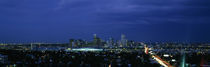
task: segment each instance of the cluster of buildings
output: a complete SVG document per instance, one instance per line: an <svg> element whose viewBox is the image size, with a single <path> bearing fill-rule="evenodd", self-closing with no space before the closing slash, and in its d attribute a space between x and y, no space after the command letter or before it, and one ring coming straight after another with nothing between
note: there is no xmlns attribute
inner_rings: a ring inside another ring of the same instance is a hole
<svg viewBox="0 0 210 67"><path fill-rule="evenodd" d="M103 40L100 38L95 34L94 35L93 40L89 42L90 41L87 41L79 39L78 40L74 39L70 39L69 42L70 42L69 45L70 43L69 47L74 48L88 47L103 48L132 48L136 47L134 48L141 47L141 43L136 42L128 40L127 40L125 35L123 34L121 35L121 39L119 40L115 40L112 38L107 39L109 40Z"/></svg>

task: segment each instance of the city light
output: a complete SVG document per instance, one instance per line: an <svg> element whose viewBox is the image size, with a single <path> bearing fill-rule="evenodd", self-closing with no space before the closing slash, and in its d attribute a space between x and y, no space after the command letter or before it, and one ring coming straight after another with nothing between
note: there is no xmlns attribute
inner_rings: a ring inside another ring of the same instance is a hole
<svg viewBox="0 0 210 67"><path fill-rule="evenodd" d="M168 67L178 67L195 66L193 67L200 66L208 66L209 49L208 45L204 44L198 46L196 45L178 45L181 44L185 44L183 43L171 43L173 45L168 45L169 43L162 42L158 43L147 43L131 41L125 39L125 35L122 35L120 40L115 40L111 38L109 40L105 41L98 37L99 36L94 35L94 39L95 40L91 41L76 39L70 39L68 44L56 43L57 44L41 43L33 43L23 44L17 43L19 44L14 44L0 45L0 63L4 64L8 64L10 62L14 62L18 63L15 66L19 66L21 63L36 64L49 64L53 63L58 64L62 63L65 65L83 65L83 64L88 66L98 64L98 66L96 67L101 67L99 66L103 65L107 67L115 67L115 65L120 66L126 65L125 67L133 66L136 67L142 66L149 67L157 67L161 66ZM9 64L13 67L15 65L13 64ZM15 58L16 56L21 58ZM191 58L196 58L192 60ZM93 61L97 61L98 62L93 62ZM202 57L202 60L198 60L201 59ZM208 58L206 59L203 58ZM14 60L11 59L16 59Z"/></svg>
<svg viewBox="0 0 210 67"><path fill-rule="evenodd" d="M173 59L170 61L174 62L177 60Z"/></svg>
<svg viewBox="0 0 210 67"><path fill-rule="evenodd" d="M90 48L77 48L79 49L76 48L71 50L74 51L103 51L103 49Z"/></svg>
<svg viewBox="0 0 210 67"><path fill-rule="evenodd" d="M165 57L169 57L169 55L167 54L162 55Z"/></svg>
<svg viewBox="0 0 210 67"><path fill-rule="evenodd" d="M156 61L165 67L168 67L161 59L155 56L152 56Z"/></svg>

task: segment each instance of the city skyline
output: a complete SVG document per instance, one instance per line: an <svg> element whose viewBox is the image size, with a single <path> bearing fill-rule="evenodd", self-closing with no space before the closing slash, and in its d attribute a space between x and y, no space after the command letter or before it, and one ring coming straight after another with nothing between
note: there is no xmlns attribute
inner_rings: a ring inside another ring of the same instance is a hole
<svg viewBox="0 0 210 67"><path fill-rule="evenodd" d="M3 43L8 44L26 44L33 43L48 44L66 44L70 42L72 40L76 41L79 40L91 43L92 42L94 42L98 40L101 42L103 42L109 44L109 42L118 43L122 44L122 46L125 45L126 42L131 41L137 42L141 43L139 42L150 43L165 43L163 42L168 43L209 43L208 41L204 42L206 41L196 41L184 40L186 41L178 40L156 40L158 41L152 40L143 40L139 41L137 40L127 39L127 36L124 34L119 35L118 38L113 38L112 36L108 37L102 38L96 34L92 34L94 35L92 37L88 39L80 38L70 38L64 41L56 41L52 42L51 40L51 42L43 40L42 41L40 40L32 40L34 41L30 40L32 41L27 40L25 41L18 40L8 41L10 42L4 41L0 41L0 43L5 44Z"/></svg>

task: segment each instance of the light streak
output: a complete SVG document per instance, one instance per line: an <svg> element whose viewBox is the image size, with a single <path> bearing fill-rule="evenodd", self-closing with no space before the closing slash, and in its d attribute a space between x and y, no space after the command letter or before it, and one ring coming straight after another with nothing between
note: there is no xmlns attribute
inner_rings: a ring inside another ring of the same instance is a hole
<svg viewBox="0 0 210 67"><path fill-rule="evenodd" d="M174 67L171 65L167 62L163 60L159 57L156 55L151 56L160 64L165 67Z"/></svg>
<svg viewBox="0 0 210 67"><path fill-rule="evenodd" d="M103 49L99 49L91 48L80 48L78 49L72 49L72 51L103 51Z"/></svg>

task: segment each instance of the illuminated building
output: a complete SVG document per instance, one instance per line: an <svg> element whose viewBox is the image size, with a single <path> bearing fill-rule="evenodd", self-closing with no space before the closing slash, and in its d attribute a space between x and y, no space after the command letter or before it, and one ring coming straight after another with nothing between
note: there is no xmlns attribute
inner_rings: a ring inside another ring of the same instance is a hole
<svg viewBox="0 0 210 67"><path fill-rule="evenodd" d="M96 34L94 34L94 38L93 45L98 47L98 49L101 45L101 39L99 37L98 38Z"/></svg>
<svg viewBox="0 0 210 67"><path fill-rule="evenodd" d="M70 39L69 41L70 43L69 47L73 48L72 47L74 46L74 42L75 40L74 39Z"/></svg>
<svg viewBox="0 0 210 67"><path fill-rule="evenodd" d="M109 38L108 45L109 47L113 47L114 41L114 39L113 38Z"/></svg>
<svg viewBox="0 0 210 67"><path fill-rule="evenodd" d="M31 50L33 50L33 44L31 42Z"/></svg>
<svg viewBox="0 0 210 67"><path fill-rule="evenodd" d="M123 47L127 47L127 41L124 34L122 34L121 37L121 46Z"/></svg>

